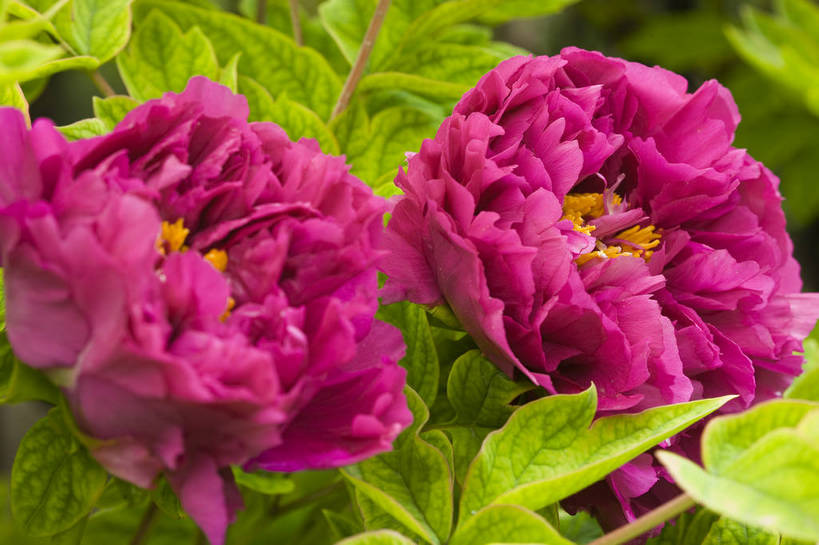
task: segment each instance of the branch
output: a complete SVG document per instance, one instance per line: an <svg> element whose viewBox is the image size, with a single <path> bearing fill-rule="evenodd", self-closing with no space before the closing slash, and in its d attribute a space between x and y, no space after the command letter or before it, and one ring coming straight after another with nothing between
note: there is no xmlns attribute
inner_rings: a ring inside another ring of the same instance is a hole
<svg viewBox="0 0 819 545"><path fill-rule="evenodd" d="M257 0L257 5L256 20L258 24L265 25L266 23L266 16L267 0Z"/></svg>
<svg viewBox="0 0 819 545"><path fill-rule="evenodd" d="M130 542L130 545L141 545L147 541L147 538L157 513L157 506L151 501L138 525L134 535Z"/></svg>
<svg viewBox="0 0 819 545"><path fill-rule="evenodd" d="M97 88L105 97L110 97L115 95L116 93L112 87L102 75L98 70L89 73L90 77Z"/></svg>
<svg viewBox="0 0 819 545"><path fill-rule="evenodd" d="M643 534L696 505L695 501L686 494L681 494L631 522L589 543L588 545L619 545Z"/></svg>
<svg viewBox="0 0 819 545"><path fill-rule="evenodd" d="M377 37L390 4L390 0L379 0L361 45L359 51L352 68L345 82L337 103L334 108L331 118L337 117L348 105L357 85L365 70L367 62L372 51Z"/></svg>
<svg viewBox="0 0 819 545"><path fill-rule="evenodd" d="M302 31L300 24L298 0L289 0L290 15L293 34L295 42L300 46L304 45Z"/></svg>

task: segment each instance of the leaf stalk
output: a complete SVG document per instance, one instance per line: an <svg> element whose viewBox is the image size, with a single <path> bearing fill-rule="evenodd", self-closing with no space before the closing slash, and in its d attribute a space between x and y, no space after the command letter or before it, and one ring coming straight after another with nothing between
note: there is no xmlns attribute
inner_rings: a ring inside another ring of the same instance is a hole
<svg viewBox="0 0 819 545"><path fill-rule="evenodd" d="M331 119L336 117L347 107L356 87L364 72L370 55L372 51L390 4L390 0L379 0L351 70L345 82L338 100L332 112Z"/></svg>
<svg viewBox="0 0 819 545"><path fill-rule="evenodd" d="M686 494L682 494L665 503L627 524L589 543L588 545L620 545L645 533L696 505L694 500Z"/></svg>
<svg viewBox="0 0 819 545"><path fill-rule="evenodd" d="M304 45L304 42L300 23L299 10L299 5L298 0L289 0L289 7L291 23L294 40L299 46Z"/></svg>

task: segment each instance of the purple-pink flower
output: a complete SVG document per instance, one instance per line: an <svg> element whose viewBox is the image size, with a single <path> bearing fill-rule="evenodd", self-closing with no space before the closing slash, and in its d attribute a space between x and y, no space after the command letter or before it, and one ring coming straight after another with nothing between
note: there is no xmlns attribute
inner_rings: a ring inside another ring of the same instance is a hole
<svg viewBox="0 0 819 545"><path fill-rule="evenodd" d="M0 249L5 280L7 332L13 348L22 361L47 372L63 388L80 429L101 441L91 452L111 473L147 488L164 472L188 513L217 545L241 500L228 465L284 471L345 465L385 450L411 419L402 391L406 372L396 364L405 349L398 330L373 318L377 305L375 268L385 202L349 173L343 159L322 154L314 140L290 141L284 131L272 123L249 123L246 99L204 78L194 78L182 94L168 93L135 109L108 135L68 144L49 122L40 120L29 131L19 111L0 108Z"/></svg>
<svg viewBox="0 0 819 545"><path fill-rule="evenodd" d="M688 94L686 79L671 72L569 47L554 57L515 57L500 64L463 97L432 140L427 140L395 181L406 194L398 199L384 241L391 252L382 265L389 278L383 291L386 301L405 299L428 305L447 303L486 355L505 372L522 374L551 392L572 393L596 384L601 413L632 412L659 405L727 394L739 395L724 410L737 410L779 394L800 370L802 357L794 354L819 315L817 294L800 294L801 283L786 228L776 176L744 151L731 145L740 116L728 90L712 80ZM607 481L629 518L652 500L651 491L661 489L659 470L646 455L617 473Z"/></svg>

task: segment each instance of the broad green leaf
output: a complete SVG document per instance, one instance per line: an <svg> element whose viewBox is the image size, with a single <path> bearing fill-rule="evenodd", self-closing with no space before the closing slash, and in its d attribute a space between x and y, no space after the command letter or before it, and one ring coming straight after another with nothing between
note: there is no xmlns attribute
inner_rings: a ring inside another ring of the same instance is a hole
<svg viewBox="0 0 819 545"><path fill-rule="evenodd" d="M400 60L401 70L410 73L429 79L456 82L469 87L473 87L483 75L494 67L506 57L486 47L454 44L440 44L434 43L420 46L410 54Z"/></svg>
<svg viewBox="0 0 819 545"><path fill-rule="evenodd" d="M127 96L115 96L102 99L102 98L94 96L92 100L94 113L95 117L104 123L108 130L112 130L117 124L121 122L128 113L138 105L138 102Z"/></svg>
<svg viewBox="0 0 819 545"><path fill-rule="evenodd" d="M238 74L253 78L276 98L285 93L289 99L306 106L317 113L323 119L327 119L341 89L340 79L321 55L309 48L299 47L288 37L274 30L224 12L195 8L178 2L159 0L143 0L135 6L138 21L153 8L158 8L183 29L198 26L211 42L220 63L227 63L238 52L242 53L238 66Z"/></svg>
<svg viewBox="0 0 819 545"><path fill-rule="evenodd" d="M785 398L799 399L815 401L819 402L819 343L812 339L807 339L804 344L806 360L803 373L795 379L793 383L784 394Z"/></svg>
<svg viewBox="0 0 819 545"><path fill-rule="evenodd" d="M335 539L343 539L363 531L359 521L327 509L322 509L322 514L334 535Z"/></svg>
<svg viewBox="0 0 819 545"><path fill-rule="evenodd" d="M16 108L23 112L28 122L29 119L29 112L28 103L19 84L15 83L9 83L0 85L0 105L5 106L11 106Z"/></svg>
<svg viewBox="0 0 819 545"><path fill-rule="evenodd" d="M421 398L428 407L433 404L438 391L439 383L439 364L434 342L431 333L425 310L420 306L407 302L400 302L395 304L380 306L376 317L397 327L402 333L407 349L406 356L399 362L407 371L407 383Z"/></svg>
<svg viewBox="0 0 819 545"><path fill-rule="evenodd" d="M127 51L117 57L117 64L124 83L132 97L140 102L159 97L166 91L182 92L192 76L203 75L215 81L219 79L221 72L213 47L208 39L199 28L193 28L184 34L174 22L158 10L154 10L141 22Z"/></svg>
<svg viewBox="0 0 819 545"><path fill-rule="evenodd" d="M338 542L336 545L414 545L412 541L398 533L390 530L380 530L378 531L368 532L351 537Z"/></svg>
<svg viewBox="0 0 819 545"><path fill-rule="evenodd" d="M355 59L362 40L374 11L375 3L371 0L328 0L319 6L319 17L325 29L335 41L347 61L352 65ZM389 33L389 28L385 29L381 28Z"/></svg>
<svg viewBox="0 0 819 545"><path fill-rule="evenodd" d="M0 335L0 404L9 404L33 400L41 400L56 404L60 391L48 380L44 374L20 362L14 355L4 331Z"/></svg>
<svg viewBox="0 0 819 545"><path fill-rule="evenodd" d="M485 438L494 429L475 426L456 426L446 430L452 438L454 461L454 469L457 482L463 484L470 464L478 453Z"/></svg>
<svg viewBox="0 0 819 545"><path fill-rule="evenodd" d="M540 0L536 2L529 0L506 0L485 13L480 15L479 20L487 24L496 25L517 18L533 17L549 15L556 13L569 6L578 2L580 0Z"/></svg>
<svg viewBox="0 0 819 545"><path fill-rule="evenodd" d="M54 24L61 38L71 46L73 54L92 56L101 64L114 57L127 43L130 35L131 17L130 6L133 0L72 0L54 17Z"/></svg>
<svg viewBox="0 0 819 545"><path fill-rule="evenodd" d="M187 516L181 505L181 502L165 477L163 475L159 480L155 487L150 490L150 496L155 505L165 514L174 519L182 519Z"/></svg>
<svg viewBox="0 0 819 545"><path fill-rule="evenodd" d="M403 194L402 193L401 189L395 185L394 180L396 173L392 171L388 171L377 179L372 185L374 194L384 198L389 198L395 195ZM387 224L389 214L385 214L384 223Z"/></svg>
<svg viewBox="0 0 819 545"><path fill-rule="evenodd" d="M436 545L447 540L451 527L453 512L453 478L445 456L436 448L418 436L419 431L430 416L421 398L408 386L406 392L409 406L414 416L413 424L394 442L395 451L382 454L341 470L343 475L362 493L366 495L382 509L431 544Z"/></svg>
<svg viewBox="0 0 819 545"><path fill-rule="evenodd" d="M50 61L43 64L26 73L25 77L19 78L20 83L31 80L45 78L56 73L69 70L93 70L99 66L99 62L96 58L88 56L75 56Z"/></svg>
<svg viewBox="0 0 819 545"><path fill-rule="evenodd" d="M90 518L86 527L83 545L124 545L130 543L148 507L148 503L144 501L139 504L122 506L118 508L95 512ZM146 545L186 545L196 543L197 537L200 533L196 526L189 517L180 520L167 515L159 509L153 517L149 535L145 542Z"/></svg>
<svg viewBox="0 0 819 545"><path fill-rule="evenodd" d="M819 410L819 404L798 400L773 400L758 405L742 413L722 416L713 420L707 425L702 438L702 448L703 462L710 472L723 473L755 443L769 433L780 428L795 428L811 412Z"/></svg>
<svg viewBox="0 0 819 545"><path fill-rule="evenodd" d="M393 172L404 163L405 153L417 151L423 139L427 137L433 137L438 126L437 120L426 113L416 109L404 107L393 107L380 112L371 119L368 145L360 155L354 155L351 150L347 150L348 160L353 166L352 173L360 178L366 183L372 183L387 172Z"/></svg>
<svg viewBox="0 0 819 545"><path fill-rule="evenodd" d="M340 148L341 153L345 154L348 159L359 156L365 153L369 143L370 121L363 101L358 96L354 96L347 108L329 122L328 126L335 136Z"/></svg>
<svg viewBox="0 0 819 545"><path fill-rule="evenodd" d="M414 540L419 539L417 533L412 531L383 509L368 496L359 490L354 490L355 503L364 525L364 530L379 530L386 529L395 531Z"/></svg>
<svg viewBox="0 0 819 545"><path fill-rule="evenodd" d="M554 395L528 403L515 411L503 428L490 434L484 442L480 452L471 465L467 474L461 499L461 524L486 505L504 503L515 504L535 510L560 500L598 480L631 459L721 407L731 396L653 408L637 414L602 417L590 425L596 411L596 390L590 389L575 395Z"/></svg>
<svg viewBox="0 0 819 545"><path fill-rule="evenodd" d="M571 541L578 544L584 545L602 536L604 532L601 528L599 523L587 511L580 511L574 515L571 515L561 509L559 513L559 528L562 535ZM682 542L673 545L683 545ZM695 545L699 545L698 541Z"/></svg>
<svg viewBox="0 0 819 545"><path fill-rule="evenodd" d="M0 43L0 84L13 84L14 82L31 79L38 69L47 63L63 56L64 52L60 47L44 44L31 40L13 40Z"/></svg>
<svg viewBox="0 0 819 545"><path fill-rule="evenodd" d="M548 545L571 545L571 542L562 537L548 522L535 513L523 507L515 505L491 505L480 510L455 532L449 545L488 545L494 543L536 543Z"/></svg>
<svg viewBox="0 0 819 545"><path fill-rule="evenodd" d="M105 122L99 119L93 118L81 120L66 126L58 127L58 129L67 139L71 141L90 138L104 134L109 130Z"/></svg>
<svg viewBox="0 0 819 545"><path fill-rule="evenodd" d="M270 111L268 120L275 122L286 131L291 140L296 141L303 137L316 139L324 153L335 155L339 154L338 144L334 136L320 117L313 111L301 104L290 100L285 95L281 95L275 101Z"/></svg>
<svg viewBox="0 0 819 545"><path fill-rule="evenodd" d="M105 470L92 458L87 451L69 432L59 408L54 408L28 431L22 440L15 458L11 479L11 493L12 511L16 521L30 534L36 536L54 535L70 528L89 512L104 488L107 475Z"/></svg>
<svg viewBox="0 0 819 545"><path fill-rule="evenodd" d="M471 350L461 356L455 361L448 378L447 393L449 400L456 412L455 424L493 428L502 427L516 407L509 406L513 400L522 394L535 388L530 382L516 382L511 380L493 364L484 357L479 350Z"/></svg>
<svg viewBox="0 0 819 545"><path fill-rule="evenodd" d="M263 471L247 472L236 466L232 466L233 475L237 483L260 493L267 495L278 495L290 493L295 489L295 484L289 476L285 474Z"/></svg>
<svg viewBox="0 0 819 545"><path fill-rule="evenodd" d="M381 72L365 76L359 83L358 92L364 92L372 90L391 89L401 89L423 95L440 98L459 98L468 90L468 86L447 81L435 80L416 75L397 72Z"/></svg>
<svg viewBox="0 0 819 545"><path fill-rule="evenodd" d="M50 542L51 545L81 545L83 541L85 531L90 517L90 513L82 517L78 522L68 529L56 534L51 537Z"/></svg>
<svg viewBox="0 0 819 545"><path fill-rule="evenodd" d="M779 545L779 536L754 527L747 526L736 521L723 517L714 523L704 540L702 541L702 545Z"/></svg>
<svg viewBox="0 0 819 545"><path fill-rule="evenodd" d="M246 76L239 75L238 82L238 87L239 93L244 95L247 99L250 112L249 121L270 121L272 113L274 109L274 100L270 93L261 85L253 79Z"/></svg>
<svg viewBox="0 0 819 545"><path fill-rule="evenodd" d="M238 63L242 53L236 53L220 72L219 83L226 86L231 89L232 92L237 93L238 91Z"/></svg>
<svg viewBox="0 0 819 545"><path fill-rule="evenodd" d="M701 545L714 523L720 518L718 514L704 508L699 508L694 512L685 512L678 516L673 524L665 524L659 535L647 539L646 545Z"/></svg>
<svg viewBox="0 0 819 545"><path fill-rule="evenodd" d="M732 463L730 471L720 475L709 473L687 459L669 452L658 452L657 456L680 487L699 503L723 515L739 521L797 538L815 541L819 538L819 450L791 429L780 429L768 434Z"/></svg>

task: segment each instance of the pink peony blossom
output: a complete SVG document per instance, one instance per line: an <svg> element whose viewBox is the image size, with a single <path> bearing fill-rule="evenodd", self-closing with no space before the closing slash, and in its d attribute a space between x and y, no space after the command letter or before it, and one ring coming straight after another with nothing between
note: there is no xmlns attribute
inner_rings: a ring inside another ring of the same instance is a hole
<svg viewBox="0 0 819 545"><path fill-rule="evenodd" d="M498 65L461 99L434 139L426 141L395 181L406 194L398 199L384 241L391 252L382 265L389 278L383 291L386 301L405 299L428 305L447 303L486 355L507 373L519 372L551 392L572 393L596 384L601 413L638 411L653 406L727 394L739 395L724 410L737 410L779 394L800 370L802 357L794 354L819 315L818 294L799 294L801 284L782 210L777 178L745 151L731 146L739 115L728 90L711 80L689 94L685 78L673 73L569 47L554 57L515 57ZM658 481L659 470L645 455L607 480L629 519L656 499L651 493L669 485Z"/></svg>
<svg viewBox="0 0 819 545"><path fill-rule="evenodd" d="M341 466L385 450L411 419L402 390L406 372L396 364L405 350L399 331L372 318L377 307L375 262L385 203L349 173L343 159L322 154L314 140L290 141L282 129L271 123L249 123L246 99L204 78L193 78L182 94L169 94L136 108L109 135L68 144L49 122L40 120L29 130L16 110L0 108L0 247L7 299L7 333L20 359L49 373L63 388L81 430L103 441L91 452L111 473L147 488L164 471L184 507L215 545L223 542L225 530L241 500L228 466L234 463L280 471Z"/></svg>

